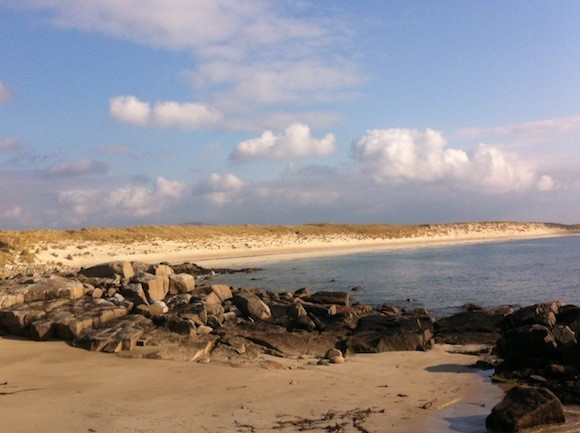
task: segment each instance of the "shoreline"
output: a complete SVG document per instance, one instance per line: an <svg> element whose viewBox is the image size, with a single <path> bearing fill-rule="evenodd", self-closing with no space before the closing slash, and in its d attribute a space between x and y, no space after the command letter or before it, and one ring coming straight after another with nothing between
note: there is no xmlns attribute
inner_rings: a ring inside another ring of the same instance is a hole
<svg viewBox="0 0 580 433"><path fill-rule="evenodd" d="M579 232L550 228L544 226L498 230L490 229L483 230L475 225L471 230L451 232L450 234L396 238L357 237L350 235L298 236L224 236L198 241L184 241L154 240L129 244L109 242L75 242L74 244L46 246L37 255L37 263L41 265L51 265L58 264L74 268L86 267L112 261L139 261L147 263L174 263L192 262L205 267L224 267L241 266L345 255L391 251L405 249L426 248L484 243L567 236L578 236Z"/></svg>
<svg viewBox="0 0 580 433"><path fill-rule="evenodd" d="M253 367L235 368L218 364L202 364L174 361L127 359L112 355L92 353L70 347L61 342L38 343L0 337L0 363L3 367L1 381L5 381L0 412L5 429L14 432L26 432L41 428L48 433L64 431L153 431L171 433L198 431L250 432L293 431L301 419L320 427L312 431L324 431L327 426L347 422L344 432L356 432L348 415L354 411L370 411L361 425L371 432L383 431L386 424L391 432L412 432L441 410L462 401L469 401L482 393L485 385L480 374L465 367L477 358L471 355L452 354L439 345L429 352L392 352L348 357L344 364L328 366L310 366L302 359L288 360L288 369L266 369ZM335 418L325 419L330 412L335 413Z"/></svg>

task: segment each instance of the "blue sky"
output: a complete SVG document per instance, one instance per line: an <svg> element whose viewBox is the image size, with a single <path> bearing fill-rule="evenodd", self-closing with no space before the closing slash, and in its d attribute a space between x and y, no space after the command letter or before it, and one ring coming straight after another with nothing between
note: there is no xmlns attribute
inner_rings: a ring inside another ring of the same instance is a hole
<svg viewBox="0 0 580 433"><path fill-rule="evenodd" d="M429 223L474 220L515 220L578 223L580 219L580 2L574 1L544 2L396 1L184 0L0 0L0 229L67 228L100 225L116 226L197 222L221 224L295 224L325 221L344 223Z"/></svg>

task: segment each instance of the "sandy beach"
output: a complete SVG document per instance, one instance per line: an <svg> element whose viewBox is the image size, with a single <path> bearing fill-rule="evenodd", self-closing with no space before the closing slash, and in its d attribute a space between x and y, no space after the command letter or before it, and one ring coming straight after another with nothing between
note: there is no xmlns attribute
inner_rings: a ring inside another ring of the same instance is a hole
<svg viewBox="0 0 580 433"><path fill-rule="evenodd" d="M254 264L319 257L413 248L418 248L534 238L575 235L577 232L539 223L466 223L436 226L419 236L399 237L374 237L366 235L338 234L310 235L306 236L300 233L268 235L264 236L248 235L220 235L197 240L175 240L153 239L147 242L97 242L79 241L49 245L38 249L36 256L36 264L54 264L58 263L73 267L88 266L114 260L142 261L148 263L168 262L173 263L191 262L208 267L250 266Z"/></svg>
<svg viewBox="0 0 580 433"><path fill-rule="evenodd" d="M445 345L428 352L396 352L348 357L344 364L327 366L308 365L309 359L284 360L287 369L237 368L221 365L155 360L124 359L117 356L88 352L70 347L62 342L41 343L4 338L0 338L0 404L0 417L4 431L15 433L36 431L53 432L149 432L166 433L215 432L299 432L300 422L308 423L312 431L325 431L328 426L345 423L343 432L406 432L421 431L420 426L440 409L482 393L483 381L476 371L463 367L475 361L474 356L447 353ZM365 430L356 430L352 420L358 416Z"/></svg>
<svg viewBox="0 0 580 433"><path fill-rule="evenodd" d="M86 352L55 341L40 343L0 336L0 417L4 431L15 432L157 432L291 432L306 428L310 431L373 432L407 432L426 431L426 424L437 425L437 432L457 431L457 425L470 418L472 410L489 411L502 395L500 390L486 383L476 370L465 368L477 360L474 356L450 353L452 347L438 345L428 352L398 352L347 356L344 364L317 366L315 358L263 358L256 365L237 368L223 364L135 359L126 359L118 355ZM569 235L576 233L545 225L529 223L510 226L467 224L427 236L387 239L338 235L304 236L298 234L257 238L249 236L219 236L199 241L154 240L150 242L110 242L80 241L42 246L36 253L36 264L78 267L117 260L178 263L188 261L211 267L246 266L257 263L354 253ZM462 403L467 411L458 419L438 417L441 410ZM485 399L486 408L481 407L481 398Z"/></svg>

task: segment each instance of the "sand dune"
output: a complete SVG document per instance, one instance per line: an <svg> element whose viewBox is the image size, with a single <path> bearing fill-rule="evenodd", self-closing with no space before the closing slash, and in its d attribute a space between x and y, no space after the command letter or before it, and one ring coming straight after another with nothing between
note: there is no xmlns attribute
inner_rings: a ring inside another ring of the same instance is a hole
<svg viewBox="0 0 580 433"><path fill-rule="evenodd" d="M355 226L356 230L348 229L354 226L326 225L313 230L304 230L305 226L287 227L282 230L271 229L256 233L255 229L240 227L234 230L214 228L210 235L203 231L193 232L190 238L178 238L156 237L154 229L148 241L109 238L105 240L72 240L49 243L35 244L37 264L61 264L74 267L87 266L113 260L135 260L153 263L163 261L172 263L190 261L207 266L229 266L294 259L395 249L505 240L577 234L574 230L567 226L533 223L471 223L419 226L388 226L382 231L372 226Z"/></svg>

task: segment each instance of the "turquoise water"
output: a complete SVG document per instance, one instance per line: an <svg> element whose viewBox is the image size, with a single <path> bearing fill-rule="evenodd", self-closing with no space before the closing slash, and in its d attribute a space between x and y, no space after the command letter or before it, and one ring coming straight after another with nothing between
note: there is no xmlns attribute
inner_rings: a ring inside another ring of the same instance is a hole
<svg viewBox="0 0 580 433"><path fill-rule="evenodd" d="M364 286L364 291L352 293L356 300L372 305L388 304L410 308L421 306L429 309L434 316L450 315L468 301L486 307L495 307L503 305L519 306L556 299L580 305L580 236L563 237L402 250L303 260L261 265L262 271L250 274L238 274L213 277L212 281L248 288L260 288L275 291L292 291L306 286L314 290L348 290L357 285Z"/></svg>

